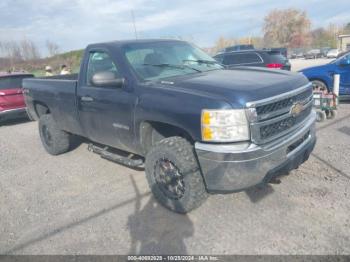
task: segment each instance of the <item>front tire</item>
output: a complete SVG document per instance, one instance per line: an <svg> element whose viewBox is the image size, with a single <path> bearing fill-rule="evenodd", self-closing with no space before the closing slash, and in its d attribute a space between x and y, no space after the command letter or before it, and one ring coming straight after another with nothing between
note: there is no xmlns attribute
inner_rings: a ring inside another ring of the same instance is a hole
<svg viewBox="0 0 350 262"><path fill-rule="evenodd" d="M171 137L162 140L150 149L146 157L146 176L151 190L155 197L162 205L171 210L178 213L186 213L200 206L205 201L208 196L194 151L193 146L186 140L180 137Z"/></svg>
<svg viewBox="0 0 350 262"><path fill-rule="evenodd" d="M64 131L59 129L51 114L45 114L40 117L39 122L39 130L41 141L45 149L49 154L54 155L58 155L64 153L68 151L70 146L70 134Z"/></svg>

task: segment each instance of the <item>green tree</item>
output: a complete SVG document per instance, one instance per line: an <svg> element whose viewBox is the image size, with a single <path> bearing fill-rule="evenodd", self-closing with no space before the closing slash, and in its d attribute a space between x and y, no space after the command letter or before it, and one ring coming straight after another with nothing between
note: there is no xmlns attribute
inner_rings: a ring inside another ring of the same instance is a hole
<svg viewBox="0 0 350 262"><path fill-rule="evenodd" d="M348 23L344 26L343 32L344 30L344 34L350 34L350 22Z"/></svg>
<svg viewBox="0 0 350 262"><path fill-rule="evenodd" d="M318 28L311 31L312 45L312 46L316 48L329 47L336 48L337 44L337 32L336 27L332 26L334 25L329 25L328 28Z"/></svg>

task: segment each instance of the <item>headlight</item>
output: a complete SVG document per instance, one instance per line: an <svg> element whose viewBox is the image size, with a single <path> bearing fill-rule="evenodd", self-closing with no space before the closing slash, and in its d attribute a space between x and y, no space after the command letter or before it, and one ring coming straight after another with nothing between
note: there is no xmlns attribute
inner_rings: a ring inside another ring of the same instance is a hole
<svg viewBox="0 0 350 262"><path fill-rule="evenodd" d="M202 134L202 141L221 142L227 142L246 141L250 138L248 122L246 117L245 110L241 109L237 110L233 109L231 110L202 110L201 122Z"/></svg>

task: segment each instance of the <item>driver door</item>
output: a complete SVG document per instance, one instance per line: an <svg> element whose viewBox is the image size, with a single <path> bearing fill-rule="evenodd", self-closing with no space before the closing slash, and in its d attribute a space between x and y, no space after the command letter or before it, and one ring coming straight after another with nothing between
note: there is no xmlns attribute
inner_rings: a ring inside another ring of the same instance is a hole
<svg viewBox="0 0 350 262"><path fill-rule="evenodd" d="M87 64L87 71L86 78L78 90L78 103L79 115L82 127L85 134L88 138L96 142L106 145L121 149L128 150L128 145L131 145L133 137L133 107L135 100L135 95L125 85L121 87L98 87L93 84L92 78L95 73L106 72L113 72L116 77L123 77L118 69L118 65L112 59L109 53L103 50L98 50L90 52Z"/></svg>

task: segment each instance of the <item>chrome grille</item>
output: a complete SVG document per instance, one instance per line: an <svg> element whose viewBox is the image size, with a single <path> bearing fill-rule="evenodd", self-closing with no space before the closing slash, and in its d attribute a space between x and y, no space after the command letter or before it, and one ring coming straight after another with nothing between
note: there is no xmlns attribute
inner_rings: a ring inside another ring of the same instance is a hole
<svg viewBox="0 0 350 262"><path fill-rule="evenodd" d="M292 106L295 102L302 101L306 99L312 95L312 89L308 89L303 92L292 97L286 98L276 102L256 107L256 111L258 116L281 110L281 109Z"/></svg>
<svg viewBox="0 0 350 262"><path fill-rule="evenodd" d="M267 139L270 137L274 136L279 133L281 133L300 123L311 113L312 107L310 106L301 113L296 117L291 116L287 118L283 119L272 124L265 125L260 127L260 138L263 139Z"/></svg>
<svg viewBox="0 0 350 262"><path fill-rule="evenodd" d="M249 118L250 118L251 138L254 143L259 144L267 143L292 131L299 127L302 123L310 114L312 110L312 84L306 85L290 92L274 97L255 102L247 103ZM297 113L294 114L291 109L296 105L300 107Z"/></svg>

